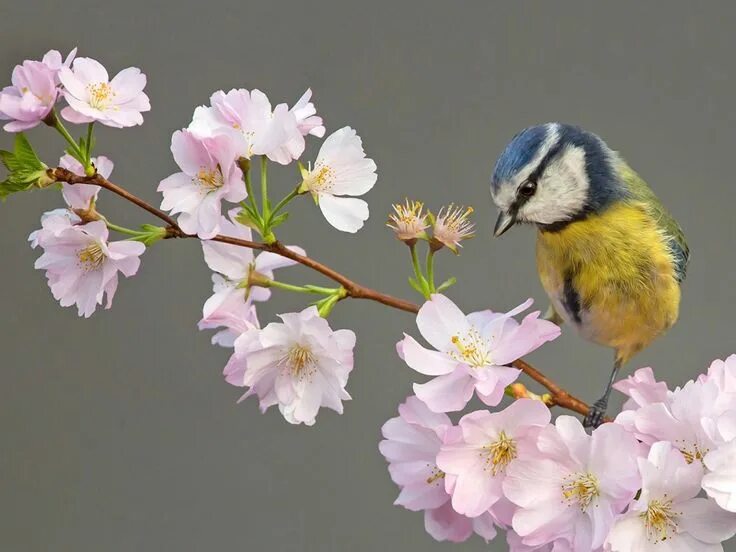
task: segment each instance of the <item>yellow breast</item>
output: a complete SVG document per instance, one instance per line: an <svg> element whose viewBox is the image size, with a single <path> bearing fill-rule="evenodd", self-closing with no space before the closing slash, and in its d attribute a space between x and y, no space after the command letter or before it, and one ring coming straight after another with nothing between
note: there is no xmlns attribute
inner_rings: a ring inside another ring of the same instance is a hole
<svg viewBox="0 0 736 552"><path fill-rule="evenodd" d="M642 204L622 203L611 207L599 215L592 215L581 221L574 222L557 232L539 232L537 243L537 264L542 284L560 315L580 330L583 336L601 344L615 348L620 359L624 362L673 325L679 314L680 288L675 278L674 267L665 236Z"/></svg>

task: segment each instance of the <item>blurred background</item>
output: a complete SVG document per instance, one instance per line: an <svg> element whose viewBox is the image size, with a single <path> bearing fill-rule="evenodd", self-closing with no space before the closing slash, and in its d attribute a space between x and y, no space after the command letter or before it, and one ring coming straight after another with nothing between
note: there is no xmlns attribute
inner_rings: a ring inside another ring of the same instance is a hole
<svg viewBox="0 0 736 552"><path fill-rule="evenodd" d="M330 132L347 124L356 128L379 169L379 183L367 196L373 217L356 237L334 231L309 200L298 201L279 235L286 243L299 243L316 258L379 290L419 300L406 283L409 256L384 225L391 203L407 197L424 200L433 210L451 201L475 207L478 234L457 257L441 254L437 274L460 279L449 294L464 310L509 309L530 296L547 305L534 268L534 230L522 227L495 241L490 236L496 214L487 191L492 165L507 141L526 125L550 121L574 122L601 135L639 171L682 224L693 253L678 326L635 359L628 369L649 365L675 386L704 371L712 359L733 353L733 307L736 303L733 159L735 116L733 38L736 8L734 2L499 3L300 2L207 0L163 3L30 0L3 4L0 20L0 85L9 84L13 65L53 48L99 59L113 74L129 65L143 68L153 108L142 127L127 130L99 129L97 151L116 161L112 180L158 205L157 182L177 170L169 152L170 133L188 124L193 110L216 89L260 87L275 102L293 102L310 86ZM0 207L0 301L4 319L0 336L0 549L18 551L272 550L276 551L507 550L503 537L488 546L476 537L462 545L435 543L423 530L422 516L391 505L397 494L377 448L381 427L420 378L399 361L393 347L404 331L417 334L412 316L368 302L345 301L334 310L330 324L357 332L356 366L347 388L353 397L342 416L323 410L315 427L291 426L274 409L261 416L254 399L236 406L240 392L220 377L229 351L210 345L210 334L195 330L203 302L211 293L210 275L195 240L161 242L146 254L138 276L121 282L113 309L84 320L55 303L26 241L43 211L62 205L59 193L37 191L12 197ZM564 330L563 336L528 359L587 402L599 397L611 364L611 353ZM114 221L129 226L157 221L113 196L103 194L98 207ZM55 163L63 145L49 129L38 128L29 135L49 165ZM301 296L279 294L259 311L262 322L303 306ZM271 171L272 190L289 191L297 180L294 168ZM322 284L326 281L300 268L281 273L290 282ZM313 139L303 159L314 159L320 141ZM0 149L12 146L11 136L1 134Z"/></svg>

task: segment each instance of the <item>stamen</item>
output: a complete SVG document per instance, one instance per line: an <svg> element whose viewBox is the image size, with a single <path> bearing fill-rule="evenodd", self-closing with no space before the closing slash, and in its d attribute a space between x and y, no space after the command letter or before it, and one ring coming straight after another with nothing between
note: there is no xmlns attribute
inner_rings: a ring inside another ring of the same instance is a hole
<svg viewBox="0 0 736 552"><path fill-rule="evenodd" d="M517 447L515 441L506 434L505 431L501 431L496 441L488 445L484 446L480 456L485 458L486 470L490 470L494 477L499 473L503 473L508 465L517 455Z"/></svg>
<svg viewBox="0 0 736 552"><path fill-rule="evenodd" d="M87 89L89 94L89 103L91 107L102 110L109 108L115 95L115 92L110 84L105 82L100 82L87 85Z"/></svg>
<svg viewBox="0 0 736 552"><path fill-rule="evenodd" d="M569 477L562 485L562 494L565 500L569 503L574 502L579 508L584 513L596 497L600 495L599 483L597 477L590 473L577 473Z"/></svg>
<svg viewBox="0 0 736 552"><path fill-rule="evenodd" d="M664 501L655 500L650 501L646 512L641 513L640 516L644 521L647 529L647 537L649 541L655 543L663 541L667 539L678 530L677 517L682 514L672 511L672 501L667 499L665 494Z"/></svg>
<svg viewBox="0 0 736 552"><path fill-rule="evenodd" d="M283 366L290 372L291 376L301 381L305 379L309 379L316 371L317 359L309 347L295 343L282 358L279 363Z"/></svg>
<svg viewBox="0 0 736 552"><path fill-rule="evenodd" d="M86 271L96 270L101 267L104 262L106 257L101 247L97 242L94 242L78 252L78 258L82 268Z"/></svg>
<svg viewBox="0 0 736 552"><path fill-rule="evenodd" d="M492 360L490 352L490 343L482 337L476 329L472 328L465 336L456 335L452 336L451 340L457 351L451 351L448 353L451 358L469 365L475 368L480 368L492 364Z"/></svg>
<svg viewBox="0 0 736 552"><path fill-rule="evenodd" d="M223 175L219 169L215 169L215 170L202 167L197 174L197 179L200 185L208 192L216 190L224 185Z"/></svg>

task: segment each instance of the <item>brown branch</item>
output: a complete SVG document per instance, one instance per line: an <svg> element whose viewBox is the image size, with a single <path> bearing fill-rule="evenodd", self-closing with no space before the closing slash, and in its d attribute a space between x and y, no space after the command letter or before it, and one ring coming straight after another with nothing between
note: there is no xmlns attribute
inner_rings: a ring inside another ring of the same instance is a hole
<svg viewBox="0 0 736 552"><path fill-rule="evenodd" d="M310 257L294 252L279 242L268 244L218 234L211 240L223 243L258 250L271 252L293 260L318 272L341 285L347 291L347 297L371 300L406 312L417 313L420 307L409 301L386 294L359 284L342 274ZM81 176L62 168L48 169L49 176L57 181L73 184L90 184L102 187L133 203L160 219L167 224L168 238L197 238L197 236L185 234L172 217L98 174L91 176ZM558 406L585 415L589 414L590 406L568 393L553 381L522 359L518 359L511 364L549 391L544 401L548 406ZM611 421L609 417L605 421Z"/></svg>

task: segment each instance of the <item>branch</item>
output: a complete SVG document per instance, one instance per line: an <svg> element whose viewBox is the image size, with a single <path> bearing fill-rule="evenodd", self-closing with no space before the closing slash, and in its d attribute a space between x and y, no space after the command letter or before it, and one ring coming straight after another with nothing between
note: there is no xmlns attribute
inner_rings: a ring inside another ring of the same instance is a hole
<svg viewBox="0 0 736 552"><path fill-rule="evenodd" d="M386 294L359 284L331 268L307 256L296 253L279 242L268 244L222 235L217 235L211 240L219 242L277 254L295 261L316 271L341 285L347 291L347 297L371 300L406 312L417 313L420 307L409 301ZM167 224L168 238L199 238L195 235L185 234L172 217L98 174L91 176L81 176L62 168L54 168L47 171L50 177L57 181L73 184L88 184L100 186L147 211ZM550 395L544 401L549 406L559 406L586 416L590 409L588 405L567 392L524 360L518 359L511 364L548 390ZM605 421L611 421L609 417Z"/></svg>

